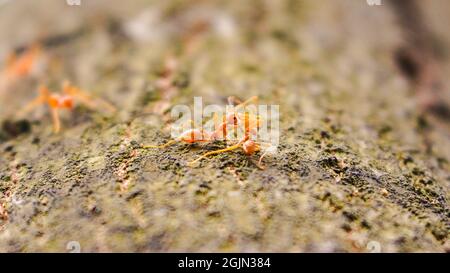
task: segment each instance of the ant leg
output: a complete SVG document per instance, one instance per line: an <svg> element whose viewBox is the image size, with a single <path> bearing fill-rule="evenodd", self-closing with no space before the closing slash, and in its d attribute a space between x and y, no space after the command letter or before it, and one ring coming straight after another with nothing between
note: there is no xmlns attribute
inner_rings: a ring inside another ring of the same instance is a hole
<svg viewBox="0 0 450 273"><path fill-rule="evenodd" d="M238 105L242 103L242 101L236 97L234 96L229 96L227 99L229 105L236 105L234 104Z"/></svg>
<svg viewBox="0 0 450 273"><path fill-rule="evenodd" d="M59 115L58 110L57 108L51 108L51 116L52 114L53 125L54 133L58 133L59 132L61 127Z"/></svg>
<svg viewBox="0 0 450 273"><path fill-rule="evenodd" d="M79 100L90 108L94 110L100 106L101 107L112 113L116 111L116 107L104 100L99 98L93 98L91 95L84 91L76 87L72 86L67 82L66 81L63 85L65 92L70 94L79 99Z"/></svg>
<svg viewBox="0 0 450 273"><path fill-rule="evenodd" d="M264 169L264 167L262 165L262 161L265 156L269 154L273 154L274 152L274 146L272 146L270 145L264 152L260 157L258 163L258 167L261 167L259 168Z"/></svg>
<svg viewBox="0 0 450 273"><path fill-rule="evenodd" d="M262 164L262 160L267 154L267 152L264 152L260 157L258 161L258 162L257 166L261 169L264 170L265 168Z"/></svg>
<svg viewBox="0 0 450 273"><path fill-rule="evenodd" d="M102 99L100 99L98 98L97 100L99 104L109 112L113 113L114 112L117 110L115 106L114 106L110 103Z"/></svg>
<svg viewBox="0 0 450 273"><path fill-rule="evenodd" d="M40 96L34 99L34 100L30 102L26 105L18 112L18 116L23 116L28 113L35 108L40 105L46 102L45 98L42 96Z"/></svg>
<svg viewBox="0 0 450 273"><path fill-rule="evenodd" d="M66 80L63 84L63 92L78 99L89 108L92 110L97 110L98 106L98 105L89 94L76 87L72 85L67 81Z"/></svg>
<svg viewBox="0 0 450 273"><path fill-rule="evenodd" d="M258 98L257 96L252 96L252 97L241 103L236 106L235 109L236 110L246 106L247 105L253 102L255 102L259 99Z"/></svg>
<svg viewBox="0 0 450 273"><path fill-rule="evenodd" d="M235 109L240 109L238 108L244 107L254 101L257 101L258 99L258 97L257 96L253 96L245 101L243 102L236 97L235 96L231 96L229 97L228 98L228 104L232 105L236 104Z"/></svg>
<svg viewBox="0 0 450 273"><path fill-rule="evenodd" d="M86 92L81 90L81 89L74 87L73 88L73 95L77 97L85 104L92 108L102 107L103 108L107 111L111 113L115 112L117 110L115 106L105 100L102 99L97 97L93 98L91 95Z"/></svg>
<svg viewBox="0 0 450 273"><path fill-rule="evenodd" d="M160 145L144 145L141 147L145 149L156 148L164 148L169 146L177 142L179 140L175 139L173 140L171 140L164 144Z"/></svg>
<svg viewBox="0 0 450 273"><path fill-rule="evenodd" d="M42 104L46 103L50 95L50 90L46 87L41 85L39 88L39 96L29 103L23 108L18 112L18 116L22 116L26 114L41 104Z"/></svg>
<svg viewBox="0 0 450 273"><path fill-rule="evenodd" d="M239 143L229 147L222 149L214 151L208 152L204 154L195 160L188 163L188 165L192 165L201 160L211 155L218 154L226 152L233 150L234 150L240 147L241 143L240 141Z"/></svg>

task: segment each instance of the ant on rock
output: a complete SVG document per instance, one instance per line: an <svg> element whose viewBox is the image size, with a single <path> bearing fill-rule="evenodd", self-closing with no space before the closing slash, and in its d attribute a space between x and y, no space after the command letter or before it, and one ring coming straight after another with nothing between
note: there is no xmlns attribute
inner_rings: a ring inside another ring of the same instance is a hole
<svg viewBox="0 0 450 273"><path fill-rule="evenodd" d="M217 125L212 133L204 129L190 129L183 132L176 138L162 145L145 145L142 147L146 149L153 148L164 148L177 142L184 142L189 144L198 143L209 143L217 140L232 141L234 144L225 148L205 153L198 158L188 163L189 167L203 159L207 158L208 156L220 154L241 148L246 155L252 155L259 151L263 152L258 162L258 167L263 168L261 164L263 158L268 154L274 152L274 146L256 141L257 131L261 124L261 117L248 111L242 112L238 112L238 111L259 98L255 96L243 102L241 102L234 97L229 97L228 100L230 104L237 101L239 104L235 106L233 110L226 113L223 117L222 122ZM235 141L229 140L228 136L232 133L236 134L236 130L240 130L243 130L243 137ZM216 120L218 116L214 115L214 119ZM232 130L229 129L230 126Z"/></svg>
<svg viewBox="0 0 450 273"><path fill-rule="evenodd" d="M54 133L58 133L61 128L61 124L59 114L59 110L64 109L71 110L73 109L75 100L77 100L91 109L96 110L101 107L110 112L114 112L116 108L107 102L97 98L95 100L91 95L66 81L62 84L62 93L57 93L51 92L46 86L42 85L38 88L39 96L25 106L19 113L19 115L24 115L28 113L39 105L46 104L49 106L52 117Z"/></svg>

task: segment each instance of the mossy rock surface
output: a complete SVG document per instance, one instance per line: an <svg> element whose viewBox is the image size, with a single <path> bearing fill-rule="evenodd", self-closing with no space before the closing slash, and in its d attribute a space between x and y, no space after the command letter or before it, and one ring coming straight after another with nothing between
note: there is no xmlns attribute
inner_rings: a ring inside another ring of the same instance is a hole
<svg viewBox="0 0 450 273"><path fill-rule="evenodd" d="M444 126L431 131L432 149L425 149L421 118L410 85L395 66L392 56L401 43L401 32L388 5L370 7L363 1L200 1L194 5L187 1L133 1L136 5L127 5L121 1L97 1L76 7L65 6L63 1L24 1L0 6L0 55L41 38L47 41L44 49L49 62L43 74L21 80L7 90L0 90L0 121L5 125L0 132L0 252L65 252L69 241L78 241L83 252L165 252L178 251L201 252L219 251L260 252L368 252L375 242L385 252L448 251L450 165L450 130ZM224 147L221 143L202 145L177 144L162 150L141 148L141 144L163 143L169 139L170 106L178 104L192 105L194 96L202 96L204 104L225 104L230 94L245 99L258 94L261 103L280 105L280 146L276 155L265 158L263 171L257 167L258 155L248 157L240 151L217 155L192 168L185 164L206 151ZM119 109L113 116L92 111L81 105L63 115L63 131L57 135L52 133L51 118L43 107L20 121L14 112L35 96L38 84L44 83L56 90L65 78L113 104ZM174 56L178 63L170 95L158 89L157 82L168 56ZM450 23L430 15L430 22L442 36L441 44L448 45L450 38L442 29ZM424 10L431 15L450 5L446 1L434 1ZM17 16L31 9L35 10L18 22ZM14 23L24 24L22 28L6 28Z"/></svg>

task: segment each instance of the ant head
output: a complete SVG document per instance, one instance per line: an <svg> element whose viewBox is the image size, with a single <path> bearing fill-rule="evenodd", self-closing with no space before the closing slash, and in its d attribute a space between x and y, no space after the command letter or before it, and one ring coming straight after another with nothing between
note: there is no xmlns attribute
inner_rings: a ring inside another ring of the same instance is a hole
<svg viewBox="0 0 450 273"><path fill-rule="evenodd" d="M243 147L244 152L248 155L254 154L255 152L259 150L259 145L255 142L254 141L249 139L244 142L242 147Z"/></svg>
<svg viewBox="0 0 450 273"><path fill-rule="evenodd" d="M49 96L48 101L49 106L52 108L59 108L59 98L57 96L51 95L53 96Z"/></svg>

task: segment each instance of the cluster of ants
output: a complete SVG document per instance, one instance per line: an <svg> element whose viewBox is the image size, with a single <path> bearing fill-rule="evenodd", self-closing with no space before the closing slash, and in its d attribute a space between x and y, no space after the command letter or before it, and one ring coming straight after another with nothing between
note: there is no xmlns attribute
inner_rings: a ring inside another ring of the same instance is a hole
<svg viewBox="0 0 450 273"><path fill-rule="evenodd" d="M236 106L222 117L222 121L218 123L216 121L217 115L214 116L216 126L214 131L208 131L203 128L192 128L183 132L176 138L162 145L145 145L142 147L147 149L156 148L165 148L177 142L182 142L190 144L197 143L210 143L218 140L233 144L225 148L208 152L187 164L191 166L209 156L215 155L231 151L241 148L245 154L249 156L254 154L259 151L263 151L257 163L258 168L265 169L262 165L262 160L266 155L274 152L275 147L270 144L257 141L257 134L262 122L261 117L248 111L238 111L253 102L257 101L258 97L254 96L243 102L232 96L228 98L229 105L239 102ZM239 139L235 140L227 138L231 134L236 135L237 130L243 130L243 136ZM190 124L194 123L191 119Z"/></svg>
<svg viewBox="0 0 450 273"><path fill-rule="evenodd" d="M115 111L115 107L103 100L92 96L87 92L73 85L66 80L62 85L62 91L58 93L50 91L47 86L41 85L38 89L38 96L24 107L22 110L18 111L18 116L24 116L37 107L45 104L49 107L53 123L53 130L55 134L61 131L61 125L59 111L64 109L68 110L72 110L76 101L87 106L90 110L95 110L102 108L110 112ZM19 80L32 74L39 65L43 57L42 48L38 45L33 45L18 56L16 53L12 53L7 59L5 68L0 75L0 89L10 88L11 84Z"/></svg>
<svg viewBox="0 0 450 273"><path fill-rule="evenodd" d="M189 129L185 131L178 137L162 145L157 146L153 145L143 145L142 147L146 149L153 148L164 148L177 142L182 142L190 144L197 143L208 143L220 140L233 144L225 148L208 152L187 164L192 165L209 156L215 155L235 150L241 148L246 155L252 155L259 151L262 152L257 165L258 167L263 168L261 164L262 160L267 154L272 153L274 147L268 144L256 141L256 136L261 123L261 119L258 115L248 112L240 112L239 110L244 108L251 103L259 99L255 96L243 102L240 101L234 97L228 97L229 104L237 104L231 112L226 113L213 131L208 131L204 129ZM94 98L87 92L66 81L62 85L62 91L58 93L53 92L43 85L39 86L38 91L38 96L24 107L22 110L18 111L19 115L24 115L41 105L47 105L51 114L54 134L60 132L61 126L59 111L64 109L69 110L73 109L75 101L85 105L90 109L95 110L102 108L111 112L115 111L115 107L105 101L98 98ZM28 75L32 72L36 65L38 58L42 55L40 46L33 46L19 56L13 54L9 57L6 67L0 75L0 83L10 83ZM243 138L236 140L232 140L228 138L230 132L236 132L237 128L243 131Z"/></svg>

